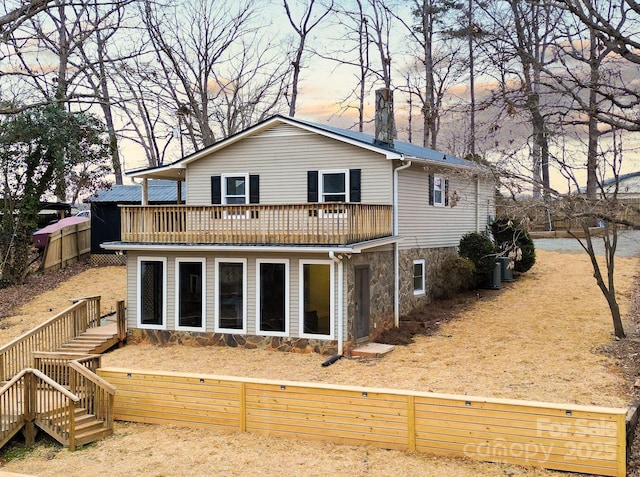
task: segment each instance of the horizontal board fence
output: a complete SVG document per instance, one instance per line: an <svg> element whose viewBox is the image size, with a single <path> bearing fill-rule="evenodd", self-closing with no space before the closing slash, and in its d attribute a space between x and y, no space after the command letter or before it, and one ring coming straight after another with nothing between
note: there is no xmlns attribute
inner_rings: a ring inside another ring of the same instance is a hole
<svg viewBox="0 0 640 477"><path fill-rule="evenodd" d="M284 437L322 440L340 443L406 450L576 472L624 477L626 469L625 409L571 405L358 387L216 376L185 373L138 371L116 368L100 368L97 374L117 388L114 415L117 420L252 432Z"/></svg>

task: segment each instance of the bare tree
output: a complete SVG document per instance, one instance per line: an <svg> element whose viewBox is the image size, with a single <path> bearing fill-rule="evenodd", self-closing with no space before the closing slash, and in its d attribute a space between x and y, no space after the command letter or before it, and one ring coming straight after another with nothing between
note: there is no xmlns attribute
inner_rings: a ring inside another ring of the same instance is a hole
<svg viewBox="0 0 640 477"><path fill-rule="evenodd" d="M327 15L332 11L334 4L333 0L327 5L318 4L322 8L321 12L314 16L313 9L317 0L308 0L308 4L305 7L305 11L299 21L294 20L289 0L283 0L284 7L289 21L297 35L297 42L291 62L292 69L291 92L289 99L289 117L295 116L298 93L298 88L302 66L302 58L305 51L308 36L313 29L318 26Z"/></svg>
<svg viewBox="0 0 640 477"><path fill-rule="evenodd" d="M5 39L24 22L44 11L49 7L52 0L32 0L13 5L6 0L3 3L3 12L0 16L0 27L2 27L2 34Z"/></svg>
<svg viewBox="0 0 640 477"><path fill-rule="evenodd" d="M51 102L66 105L68 109L85 110L97 105L102 109L110 138L111 161L117 184L122 182L122 170L117 143L116 126L111 110L112 100L107 82L108 55L107 44L118 33L123 20L125 6L133 0L84 0L73 2L65 0L52 0L41 14L24 21L5 38L6 63L8 67L1 73L21 89L22 94L15 96L2 112L7 113Z"/></svg>
<svg viewBox="0 0 640 477"><path fill-rule="evenodd" d="M165 80L175 75L176 85L170 84L176 110L184 105L189 109L185 119L190 141L194 149L213 144L216 140L214 132L209 123L210 115L210 87L214 77L214 70L222 65L234 52L232 46L251 30L250 22L253 12L249 1L232 6L219 0L209 0L193 4L189 2L160 10L155 3L147 0L142 7L144 19L158 63L165 75Z"/></svg>
<svg viewBox="0 0 640 477"><path fill-rule="evenodd" d="M280 109L287 89L286 83L290 69L284 60L278 47L269 47L269 43L264 36L257 34L245 39L239 53L228 64L224 74L214 73L215 86L211 92L211 101L215 106L212 111L212 120L223 137L227 137L265 119ZM257 45L266 45L263 49Z"/></svg>

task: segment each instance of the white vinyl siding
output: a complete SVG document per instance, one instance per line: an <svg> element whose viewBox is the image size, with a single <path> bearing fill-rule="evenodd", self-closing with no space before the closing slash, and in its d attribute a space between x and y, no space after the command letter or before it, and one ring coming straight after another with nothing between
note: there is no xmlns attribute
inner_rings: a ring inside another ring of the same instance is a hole
<svg viewBox="0 0 640 477"><path fill-rule="evenodd" d="M307 170L341 170L358 168L362 169L361 186L361 202L372 204L392 204L392 163L382 155L351 145L286 125L279 125L270 130L245 139L220 150L211 156L200 159L188 165L186 179L187 205L211 205L211 176L233 174L239 171L260 176L260 204L299 204L307 202Z"/></svg>
<svg viewBox="0 0 640 477"><path fill-rule="evenodd" d="M440 175L448 180L449 206L437 207L429 206L429 173L421 166L415 166L399 172L398 211L398 231L402 239L399 245L400 249L446 247L458 247L461 236L470 231L484 231L487 223L487 215L495 215L494 191L490 181L484 178L480 179L479 199L476 194L477 183L471 172L455 170L437 171ZM451 208L452 202L451 198L455 194L456 199L455 206Z"/></svg>

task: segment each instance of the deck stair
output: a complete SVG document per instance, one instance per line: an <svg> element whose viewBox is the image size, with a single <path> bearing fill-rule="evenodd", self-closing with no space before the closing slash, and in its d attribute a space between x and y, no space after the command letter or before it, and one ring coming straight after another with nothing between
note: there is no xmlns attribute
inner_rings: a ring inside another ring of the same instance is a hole
<svg viewBox="0 0 640 477"><path fill-rule="evenodd" d="M121 342L118 333L116 323L109 323L98 327L92 328L75 337L55 350L59 352L73 353L100 354L117 345Z"/></svg>
<svg viewBox="0 0 640 477"><path fill-rule="evenodd" d="M4 446L19 430L23 433L27 446L34 445L37 427L72 450L113 434L113 405L115 388L95 374L100 365L100 354L126 339L126 323L124 319L124 301L119 302L115 322L109 322L99 316L99 296L81 300L46 322L0 348L0 447Z"/></svg>

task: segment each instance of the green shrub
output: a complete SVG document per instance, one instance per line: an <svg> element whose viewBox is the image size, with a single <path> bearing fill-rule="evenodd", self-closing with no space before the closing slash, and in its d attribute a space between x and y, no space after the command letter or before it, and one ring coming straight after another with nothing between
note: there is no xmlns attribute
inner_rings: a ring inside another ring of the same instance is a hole
<svg viewBox="0 0 640 477"><path fill-rule="evenodd" d="M473 288L475 284L475 267L472 261L467 258L461 257L453 253L445 257L435 270L434 284L431 291L434 299L447 299L451 298L456 294Z"/></svg>
<svg viewBox="0 0 640 477"><path fill-rule="evenodd" d="M514 262L514 269L516 272L523 273L529 270L535 263L535 248L533 240L527 230L519 221L510 219L506 217L502 217L495 220L492 225L492 232L498 251L502 254L511 258Z"/></svg>
<svg viewBox="0 0 640 477"><path fill-rule="evenodd" d="M493 243L486 234L471 232L466 234L461 238L459 246L459 255L472 261L476 270L474 273L477 285L481 284L490 274L494 269L496 261L496 251Z"/></svg>

